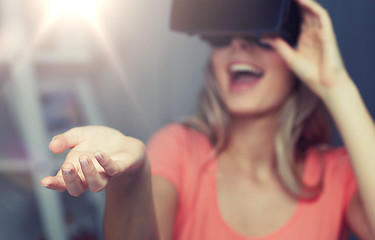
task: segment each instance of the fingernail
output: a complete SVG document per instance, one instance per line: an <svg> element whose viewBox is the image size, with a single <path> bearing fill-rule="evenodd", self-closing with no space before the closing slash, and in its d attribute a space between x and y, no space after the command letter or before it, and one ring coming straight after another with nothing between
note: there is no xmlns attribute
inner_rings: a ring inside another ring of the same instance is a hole
<svg viewBox="0 0 375 240"><path fill-rule="evenodd" d="M98 161L102 161L103 159L102 155L99 153L95 153L95 157Z"/></svg>
<svg viewBox="0 0 375 240"><path fill-rule="evenodd" d="M50 140L53 141L56 139L57 139L58 136L55 136Z"/></svg>
<svg viewBox="0 0 375 240"><path fill-rule="evenodd" d="M50 186L52 185L43 185L43 187L45 187L47 189L54 189Z"/></svg>
<svg viewBox="0 0 375 240"><path fill-rule="evenodd" d="M73 172L72 171L71 169L66 169L68 168L62 170L65 175L69 175Z"/></svg>
<svg viewBox="0 0 375 240"><path fill-rule="evenodd" d="M88 166L88 162L86 158L81 159L79 160L82 166L85 168Z"/></svg>

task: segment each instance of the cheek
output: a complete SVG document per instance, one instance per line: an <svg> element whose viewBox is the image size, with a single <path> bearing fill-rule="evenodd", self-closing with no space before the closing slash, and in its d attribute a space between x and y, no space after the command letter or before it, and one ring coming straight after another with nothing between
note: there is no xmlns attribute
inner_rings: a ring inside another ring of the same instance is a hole
<svg viewBox="0 0 375 240"><path fill-rule="evenodd" d="M273 84L275 84L274 88L276 88L287 94L292 90L295 84L296 78L294 74L288 67L283 59L278 55L272 58L266 59L269 64L269 68L274 70L270 71L271 78L274 79Z"/></svg>
<svg viewBox="0 0 375 240"><path fill-rule="evenodd" d="M226 55L224 51L222 50L213 50L212 54L211 55L211 59L212 69L214 77L215 78L220 89L222 89L224 86L226 82L226 74L227 76L226 67Z"/></svg>

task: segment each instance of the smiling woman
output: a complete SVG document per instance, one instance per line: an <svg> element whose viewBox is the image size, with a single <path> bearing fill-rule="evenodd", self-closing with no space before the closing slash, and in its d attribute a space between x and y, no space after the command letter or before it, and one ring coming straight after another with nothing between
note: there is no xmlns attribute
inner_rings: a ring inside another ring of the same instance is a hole
<svg viewBox="0 0 375 240"><path fill-rule="evenodd" d="M153 136L146 147L140 140L127 136L112 128L100 126L90 126L75 128L54 137L49 145L50 150L57 154L71 148L57 175L43 178L40 183L49 189L68 192L75 197L89 190L96 192L106 189L106 209L104 223L106 239L140 239L187 240L196 239L235 240L256 239L270 240L279 239L329 240L337 239L346 234L347 226L364 239L373 239L375 231L375 180L374 176L375 134L374 123L364 104L356 86L347 71L341 57L329 14L321 5L312 0L284 0L276 13L281 13L281 26L270 31L254 29L246 35L234 31L209 31L210 41L225 35L227 42L218 46L213 44L207 71L207 77L202 89L197 113L183 122L167 126ZM329 113L343 137L345 146L340 148L329 146ZM290 32L285 20L295 19L289 24L302 27L292 35L295 42L288 38ZM238 11L246 9L248 1L238 1ZM295 12L301 18L289 18L293 5ZM216 0L214 6L229 6L230 2L226 1L221 5ZM254 16L263 17L256 10ZM205 39L207 32L199 33ZM237 11L231 15L235 21Z"/></svg>

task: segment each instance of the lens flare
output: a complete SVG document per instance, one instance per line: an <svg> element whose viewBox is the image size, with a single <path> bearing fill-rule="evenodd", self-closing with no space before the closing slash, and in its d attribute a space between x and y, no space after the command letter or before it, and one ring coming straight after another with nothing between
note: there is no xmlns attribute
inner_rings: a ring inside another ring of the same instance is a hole
<svg viewBox="0 0 375 240"><path fill-rule="evenodd" d="M95 19L97 13L99 0L48 0L47 5L48 3L49 11L49 17L53 19L58 18L65 15L76 15L81 16L88 19Z"/></svg>
<svg viewBox="0 0 375 240"><path fill-rule="evenodd" d="M108 34L103 27L100 17L99 11L104 5L104 0L45 0L47 4L48 10L47 18L39 32L40 33L36 35L35 42L39 41L49 29L53 27L54 23L60 19L70 18L71 17L75 19L78 17L88 22L90 27L100 44L103 48L104 52L107 57L117 76L117 78L126 92L134 108L135 113L140 119L140 123L145 127L150 129L135 95L129 84L126 72L118 55L116 49L114 49L108 36Z"/></svg>

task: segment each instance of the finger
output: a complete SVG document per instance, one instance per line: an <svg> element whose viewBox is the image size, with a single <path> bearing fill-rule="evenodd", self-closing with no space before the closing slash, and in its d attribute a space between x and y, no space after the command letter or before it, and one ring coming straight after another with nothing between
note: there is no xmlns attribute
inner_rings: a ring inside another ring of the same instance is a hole
<svg viewBox="0 0 375 240"><path fill-rule="evenodd" d="M66 186L64 181L62 177L62 176L50 176L43 178L41 181L41 185L49 189L54 190L61 192L67 191L66 190Z"/></svg>
<svg viewBox="0 0 375 240"><path fill-rule="evenodd" d="M279 37L278 37L270 39L270 38L262 40L263 41L271 45L273 49L281 55L281 56L285 61L289 67L293 69L292 67L293 67L296 57L296 50L289 45L286 41Z"/></svg>
<svg viewBox="0 0 375 240"><path fill-rule="evenodd" d="M76 170L73 165L74 164L69 163L65 163L62 167L62 175L67 189L69 193L73 196L78 196L82 194L85 190L85 188L84 184L82 180L78 175Z"/></svg>
<svg viewBox="0 0 375 240"><path fill-rule="evenodd" d="M302 23L301 27L304 29L305 28L311 27L315 25L315 21L314 18L316 18L313 14L308 11L304 9L301 10L302 19Z"/></svg>
<svg viewBox="0 0 375 240"><path fill-rule="evenodd" d="M309 10L311 12L319 15L323 13L325 10L319 3L313 0L296 0L301 7L305 10Z"/></svg>
<svg viewBox="0 0 375 240"><path fill-rule="evenodd" d="M309 13L316 16L318 19L319 26L320 25L325 26L329 26L332 24L331 23L328 12L325 8L315 1L313 0L296 0L299 4L302 9L303 12L308 13Z"/></svg>
<svg viewBox="0 0 375 240"><path fill-rule="evenodd" d="M50 150L54 153L58 154L64 152L67 148L72 148L82 142L82 133L81 128L73 128L63 133L55 136L51 141L49 145Z"/></svg>
<svg viewBox="0 0 375 240"><path fill-rule="evenodd" d="M121 170L119 164L113 160L106 154L100 151L98 151L94 154L95 158L109 176L113 176L117 175L120 171Z"/></svg>
<svg viewBox="0 0 375 240"><path fill-rule="evenodd" d="M308 11L303 11L303 21L302 26L306 25L307 27L314 28L320 28L321 26L320 19L314 14Z"/></svg>
<svg viewBox="0 0 375 240"><path fill-rule="evenodd" d="M86 184L87 184L89 189L93 192L98 192L102 190L105 187L106 183L106 179L103 179L102 177L97 170L94 165L90 158L88 156L82 155L79 160L81 165L81 168L86 180Z"/></svg>
<svg viewBox="0 0 375 240"><path fill-rule="evenodd" d="M328 39L334 40L333 41L336 46L336 38L333 27L328 11L318 3L316 1L312 0L296 0L300 5L302 7L302 11L310 12L310 15L315 15L316 21L316 25L321 28L322 34L319 35L321 39L325 40ZM324 51L331 51L332 49L330 45L326 44L322 46L329 49L324 49ZM336 51L336 47L334 50Z"/></svg>

